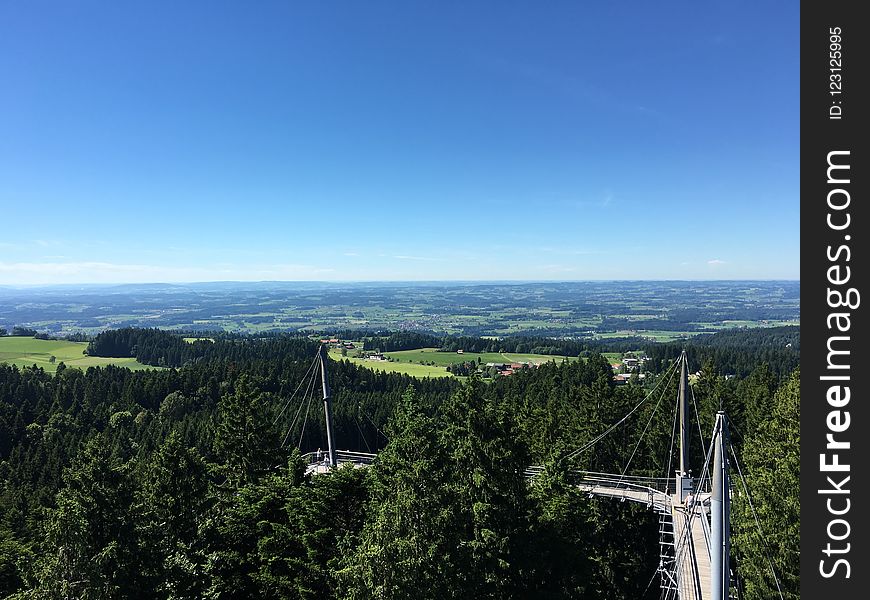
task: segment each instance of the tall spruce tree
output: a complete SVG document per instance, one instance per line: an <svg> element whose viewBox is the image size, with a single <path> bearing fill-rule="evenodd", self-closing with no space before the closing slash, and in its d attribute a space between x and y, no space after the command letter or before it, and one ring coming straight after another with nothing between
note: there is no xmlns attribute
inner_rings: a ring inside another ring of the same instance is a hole
<svg viewBox="0 0 870 600"><path fill-rule="evenodd" d="M212 507L199 531L206 556L205 572L209 582L202 597L224 600L239 598L282 598L280 591L261 577L267 563L278 558L260 551L260 547L274 532L276 527L287 524L285 505L293 490L302 481L303 469L297 453L288 465L237 488L230 487L220 492L218 502Z"/></svg>
<svg viewBox="0 0 870 600"><path fill-rule="evenodd" d="M546 464L544 470L533 479L531 486L532 511L529 519L532 532L529 547L530 552L529 561L534 568L526 598L548 599L585 597L594 566L591 551L592 546L589 499L571 481L567 461L552 460Z"/></svg>
<svg viewBox="0 0 870 600"><path fill-rule="evenodd" d="M282 449L277 430L273 425L273 410L277 400L269 393L259 391L248 376L243 375L235 383L233 392L222 396L218 408L218 423L214 442L215 452L224 460L226 477L234 485L242 485L258 481L265 474L286 464L288 454Z"/></svg>
<svg viewBox="0 0 870 600"><path fill-rule="evenodd" d="M264 524L257 548L258 571L254 576L263 591L263 597L329 600L337 596L337 573L344 554L354 551L358 543L358 536L363 526L368 498L365 482L367 471L348 465L308 479L305 483L291 488L280 522Z"/></svg>
<svg viewBox="0 0 870 600"><path fill-rule="evenodd" d="M516 428L508 411L499 410L496 404L486 399L484 384L474 376L441 407L441 444L449 455L449 468L452 474L448 484L455 498L455 510L461 536L459 581L466 597L485 598L500 598L517 597L526 586L525 544L527 540L526 517L529 506L527 485L524 472L528 463L526 450L515 432Z"/></svg>
<svg viewBox="0 0 870 600"><path fill-rule="evenodd" d="M759 532L749 501L740 483L736 482L735 521L734 547L739 557L739 571L745 586L744 598L751 600L779 597L771 566L778 577L785 599L798 599L800 594L799 578L800 526L799 480L800 470L800 377L797 369L792 375L776 392L767 420L758 424L747 438L743 450L743 472L760 527Z"/></svg>
<svg viewBox="0 0 870 600"><path fill-rule="evenodd" d="M459 563L457 554L463 542L456 514L457 498L450 484L451 474L448 469L448 456L438 437L436 420L424 413L411 388L402 397L387 430L390 441L380 454L370 473L371 497L367 519L356 550L340 573L342 596L349 599L408 600L431 600L466 597L460 584L459 571L465 566Z"/></svg>
<svg viewBox="0 0 870 600"><path fill-rule="evenodd" d="M52 511L46 524L44 545L48 549L39 568L40 590L50 598L100 598L135 597L146 592L140 574L134 504L134 482L131 476L131 465L112 455L105 435L99 434L90 439L65 475L66 487L57 494L57 508Z"/></svg>
<svg viewBox="0 0 870 600"><path fill-rule="evenodd" d="M204 559L198 533L198 526L203 518L209 499L206 465L196 450L182 445L180 434L173 430L146 466L143 486L139 495L141 510L140 536L143 543L142 562L143 569L150 569L150 588L161 597L197 599L202 596Z"/></svg>

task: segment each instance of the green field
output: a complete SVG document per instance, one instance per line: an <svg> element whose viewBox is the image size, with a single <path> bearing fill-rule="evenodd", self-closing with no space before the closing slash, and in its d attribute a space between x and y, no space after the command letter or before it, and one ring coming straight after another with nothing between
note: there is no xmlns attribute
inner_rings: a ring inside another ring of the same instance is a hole
<svg viewBox="0 0 870 600"><path fill-rule="evenodd" d="M444 367L451 364L473 361L483 363L502 363L525 362L539 364L553 360L560 361L566 358L577 361L577 357L567 357L550 355L534 354L492 353L478 353L466 352L461 354L454 352L442 352L435 348L424 348L420 349L385 353L385 355L401 363L435 363L435 366Z"/></svg>
<svg viewBox="0 0 870 600"><path fill-rule="evenodd" d="M596 334L594 337L598 339L621 338L630 337L640 337L659 342L669 342L688 338L698 334L698 331L670 331L648 330L626 330Z"/></svg>
<svg viewBox="0 0 870 600"><path fill-rule="evenodd" d="M621 362L623 359L624 354L617 352L604 352L603 355L611 364Z"/></svg>
<svg viewBox="0 0 870 600"><path fill-rule="evenodd" d="M353 363L376 371L380 371L406 374L416 378L435 377L453 377L453 375L446 370L445 366L429 366L407 362L401 363L397 362L375 361L352 357L342 357L340 351L332 350L329 353L330 358L337 360L348 360Z"/></svg>
<svg viewBox="0 0 870 600"><path fill-rule="evenodd" d="M338 350L330 350L330 357L336 360L344 359L373 370L402 373L417 377L453 377L446 369L448 365L470 361L479 362L484 365L488 363L526 363L541 364L548 361L560 361L566 358L577 361L578 357L569 357L534 354L494 353L470 353L442 352L435 348L425 348L413 350L383 353L393 359L392 361L375 361L349 356L343 358Z"/></svg>
<svg viewBox="0 0 870 600"><path fill-rule="evenodd" d="M87 346L87 342L73 342L62 340L40 340L28 337L0 337L0 363L6 363L21 367L37 365L49 372L55 373L58 363L63 362L66 366L85 369L92 366L102 366L113 365L125 367L136 370L156 368L138 362L133 358L114 358L92 357L84 355L83 351ZM50 356L55 356L55 363L50 362Z"/></svg>

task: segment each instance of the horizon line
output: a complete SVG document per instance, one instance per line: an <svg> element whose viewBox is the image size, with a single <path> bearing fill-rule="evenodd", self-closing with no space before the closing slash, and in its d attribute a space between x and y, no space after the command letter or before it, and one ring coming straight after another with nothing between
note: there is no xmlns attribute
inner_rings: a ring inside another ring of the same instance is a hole
<svg viewBox="0 0 870 600"><path fill-rule="evenodd" d="M767 282L800 282L800 278L780 278L690 278L684 279L670 278L572 279L430 279L397 280L389 279L327 280L207 280L189 281L91 282L35 283L0 283L0 288L27 288L85 286L100 287L150 285L167 285L240 284L364 284L368 283L419 284L497 283L514 284L541 283L609 283L632 282Z"/></svg>

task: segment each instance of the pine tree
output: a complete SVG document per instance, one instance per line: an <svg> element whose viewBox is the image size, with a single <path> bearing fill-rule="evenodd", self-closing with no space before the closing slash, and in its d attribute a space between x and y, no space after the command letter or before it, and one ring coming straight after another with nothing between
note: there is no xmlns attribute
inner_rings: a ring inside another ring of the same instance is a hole
<svg viewBox="0 0 870 600"><path fill-rule="evenodd" d="M749 435L755 432L762 423L766 422L770 411L777 385L776 379L767 364L762 364L752 371L751 375L740 382L737 394L745 408L746 430L744 434ZM741 441L738 434L736 441Z"/></svg>
<svg viewBox="0 0 870 600"><path fill-rule="evenodd" d="M52 511L46 524L44 545L50 550L44 554L39 574L40 586L51 598L97 598L133 596L142 594L142 581L139 575L138 542L135 529L134 488L130 465L113 456L105 435L97 435L90 439L65 475L66 485L57 495L57 508Z"/></svg>
<svg viewBox="0 0 870 600"><path fill-rule="evenodd" d="M205 571L209 582L202 597L216 599L255 598L281 598L282 596L262 574L268 572L268 563L279 558L260 551L261 544L274 535L275 530L287 524L286 504L295 489L302 482L304 470L298 453L294 453L286 467L279 468L255 482L247 483L237 488L231 486L219 491L218 500L209 510L199 532L206 557Z"/></svg>
<svg viewBox="0 0 870 600"><path fill-rule="evenodd" d="M439 442L435 420L423 412L415 397L413 389L405 393L387 430L390 440L371 469L371 501L359 544L340 574L343 597L351 599L430 600L465 597L459 584L457 554L461 541L456 518L457 500L449 484L451 475L447 469L447 454Z"/></svg>
<svg viewBox="0 0 870 600"><path fill-rule="evenodd" d="M25 585L26 567L34 558L33 552L29 545L21 542L4 526L0 524L0 597L6 597L21 588Z"/></svg>
<svg viewBox="0 0 870 600"><path fill-rule="evenodd" d="M140 496L142 514L140 532L143 543L142 567L151 569L152 579L151 585L156 592L174 598L199 598L203 585L202 564L204 560L198 539L198 525L203 517L209 499L205 463L195 449L183 447L178 431L172 431L146 467L143 487Z"/></svg>
<svg viewBox="0 0 870 600"><path fill-rule="evenodd" d="M236 381L233 393L224 395L221 399L218 408L218 424L214 442L215 452L225 460L225 472L232 485L242 485L258 481L265 474L287 463L287 453L281 447L277 431L273 425L272 411L276 402L271 394L257 391L248 376L242 376Z"/></svg>
<svg viewBox="0 0 870 600"><path fill-rule="evenodd" d="M555 460L548 463L540 474L533 479L531 486L532 507L530 517L531 534L529 548L530 552L529 561L534 567L527 598L578 598L585 597L593 570L591 530L591 512L588 499L570 480L567 463Z"/></svg>
<svg viewBox="0 0 870 600"><path fill-rule="evenodd" d="M743 450L742 469L761 530L757 528L749 501L741 484L736 482L734 547L739 557L739 570L745 586L744 597L750 600L778 597L777 587L770 569L771 564L779 579L784 598L799 599L800 505L799 501L800 449L800 378L798 369L775 394L768 420L758 425L746 440Z"/></svg>
<svg viewBox="0 0 870 600"><path fill-rule="evenodd" d="M517 595L524 587L523 545L525 538L528 495L524 472L527 465L527 453L519 440L508 412L498 410L496 405L485 399L484 383L473 377L444 405L441 415L442 426L441 443L449 454L449 466L452 476L448 484L455 498L455 510L459 523L459 532L463 539L459 554L459 580L466 597L485 598L504 598Z"/></svg>
<svg viewBox="0 0 870 600"><path fill-rule="evenodd" d="M254 576L266 597L312 599L335 599L337 592L336 572L345 552L352 553L358 543L358 537L363 525L368 498L365 482L367 470L345 466L311 478L303 484L292 488L284 508L284 517L281 521L263 526L257 548L258 571Z"/></svg>

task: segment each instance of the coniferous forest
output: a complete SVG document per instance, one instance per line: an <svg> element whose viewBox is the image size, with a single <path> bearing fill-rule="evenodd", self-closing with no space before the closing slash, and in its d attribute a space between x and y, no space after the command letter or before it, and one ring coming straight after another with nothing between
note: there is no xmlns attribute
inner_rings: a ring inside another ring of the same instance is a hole
<svg viewBox="0 0 870 600"><path fill-rule="evenodd" d="M655 476L672 475L675 378L665 379L671 351L664 351L645 381L615 386L609 361L587 348L584 361L553 362L493 380L419 379L371 371L346 361L329 361L338 448L379 454L371 468L342 467L326 475L306 475L302 454L326 448L324 420L317 389L305 409L297 394L319 345L305 337L232 338L197 347L154 332L133 340L116 333L94 341L92 352L139 352L159 364L184 366L144 371L110 367L81 370L59 366L56 374L0 364L0 598L346 598L350 599L533 598L658 598L658 522L643 505L593 498L574 487L570 469ZM743 599L775 597L768 557L786 598L798 598L798 489L799 397L798 371L785 372L775 349L750 347L739 357L740 373L727 379L712 355L691 351L692 371L701 431L708 438L716 411L724 407L732 422L732 439L754 506L749 507L746 494L735 494L733 562ZM662 391L589 451L565 458L619 421L658 384ZM530 464L544 467L540 475L530 479L524 474Z"/></svg>

